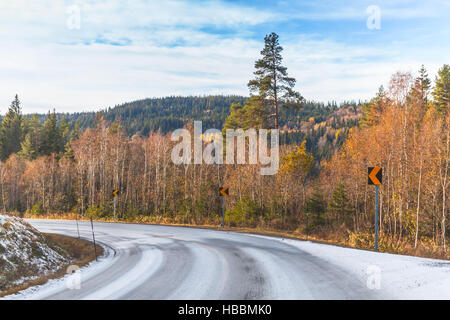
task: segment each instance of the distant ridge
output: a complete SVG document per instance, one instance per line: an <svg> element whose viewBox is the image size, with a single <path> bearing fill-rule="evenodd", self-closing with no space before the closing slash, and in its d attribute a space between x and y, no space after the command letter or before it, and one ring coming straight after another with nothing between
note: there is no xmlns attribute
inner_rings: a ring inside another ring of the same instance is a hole
<svg viewBox="0 0 450 320"><path fill-rule="evenodd" d="M184 126L189 121L195 120L202 121L204 128L216 128L221 129L226 118L229 114L229 110L232 103L239 103L244 104L247 97L236 95L208 95L206 96L172 96L156 98L148 98L124 103L98 111L69 113L57 113L58 119L65 117L73 127L77 119L82 130L94 126L96 117L102 115L104 119L111 122L120 120L128 135L139 133L146 136L151 132L161 130L164 134ZM298 129L300 122L309 121L312 116L316 122L325 121L340 108L334 101L326 104L312 101L306 101L297 109L281 109L280 114L281 128ZM340 105L341 107L358 106L362 103L347 102ZM41 120L45 120L46 114L40 114Z"/></svg>

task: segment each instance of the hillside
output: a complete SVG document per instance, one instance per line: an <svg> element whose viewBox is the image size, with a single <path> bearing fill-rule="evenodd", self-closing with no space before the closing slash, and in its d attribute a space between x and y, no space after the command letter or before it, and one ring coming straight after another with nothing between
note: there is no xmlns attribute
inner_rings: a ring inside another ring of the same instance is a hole
<svg viewBox="0 0 450 320"><path fill-rule="evenodd" d="M217 96L187 97L175 96L160 98L150 98L126 103L97 112L73 113L59 113L55 115L60 120L64 117L74 129L77 120L81 131L95 126L96 119L101 116L108 122L120 122L128 136L138 135L147 136L151 133L159 130L164 134L184 126L190 121L202 121L204 130L208 128L216 128L221 129L230 111L230 107L232 103L244 104L246 97L234 95L230 96ZM293 144L300 145L303 140L307 140L307 149L314 154L316 160L329 159L346 138L349 129L357 125L361 116L361 102L346 102L339 105L332 103L325 104L312 101L306 101L295 108L280 108L280 127L281 131L280 144ZM47 115L42 114L38 116L42 123L47 119Z"/></svg>
<svg viewBox="0 0 450 320"><path fill-rule="evenodd" d="M72 125L78 120L81 129L94 126L96 117L101 114L105 120L113 122L120 120L130 136L136 133L143 135L159 130L163 133L167 133L183 126L189 121L203 121L203 128L222 128L226 118L229 114L231 103L244 103L247 97L234 95L228 96L219 95L215 96L189 96L185 97L175 96L160 98L151 98L129 102L97 112L93 112L66 114L58 114L58 118L65 117ZM282 130L297 129L310 122L310 118L314 118L316 123L325 121L332 117L340 118L343 114L338 112L341 107L359 113L360 109L356 107L362 103L345 103L339 106L335 103L324 104L312 101L306 101L296 108L288 109L283 107L280 111L280 121ZM45 119L45 115L41 115L41 119Z"/></svg>
<svg viewBox="0 0 450 320"><path fill-rule="evenodd" d="M0 292L13 285L21 284L24 281L47 275L47 274L55 271L70 261L68 253L62 249L51 243L41 234L35 229L21 219L4 215L0 215Z"/></svg>
<svg viewBox="0 0 450 320"><path fill-rule="evenodd" d="M204 127L217 128L221 128L225 119L229 113L229 108L232 103L243 103L247 97L239 96L204 96L200 97L192 96L185 97L175 96L160 98L151 98L129 102L97 112L90 112L67 114L58 114L59 120L64 116L73 126L77 120L82 130L94 126L97 116L102 115L105 120L112 122L120 120L128 135L132 135L138 133L142 135L147 135L151 132L160 130L163 134L184 126L188 121L193 120L202 121ZM40 115L42 121L46 115Z"/></svg>

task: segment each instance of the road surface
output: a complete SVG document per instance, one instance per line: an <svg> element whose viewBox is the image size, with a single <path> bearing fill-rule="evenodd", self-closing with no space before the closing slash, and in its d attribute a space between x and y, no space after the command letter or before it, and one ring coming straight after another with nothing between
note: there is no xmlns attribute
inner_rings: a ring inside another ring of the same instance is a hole
<svg viewBox="0 0 450 320"><path fill-rule="evenodd" d="M204 229L149 225L110 223L94 223L96 240L106 248L104 256L90 266L81 269L81 282L80 289L69 289L63 280L36 290L26 298L39 299L214 299L369 299L390 298L381 291L369 289L365 282L340 267L278 239L231 232ZM72 221L42 220L28 220L38 231L77 236L76 222ZM79 222L79 228L82 238L92 238L90 222Z"/></svg>

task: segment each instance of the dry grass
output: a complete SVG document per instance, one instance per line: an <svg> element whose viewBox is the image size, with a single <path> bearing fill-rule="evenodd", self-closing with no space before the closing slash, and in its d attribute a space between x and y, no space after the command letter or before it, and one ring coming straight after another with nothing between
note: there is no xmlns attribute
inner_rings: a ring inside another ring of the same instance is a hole
<svg viewBox="0 0 450 320"><path fill-rule="evenodd" d="M93 244L89 241L55 234L44 234L48 242L47 243L52 249L59 250L63 250L67 252L71 258L71 262L66 265L61 266L57 271L35 279L26 281L18 285L10 287L5 290L0 292L0 297L16 293L32 286L45 284L49 280L59 278L66 275L66 270L69 265L76 265L81 268L82 266L86 265L95 259ZM103 255L103 248L96 244L97 255L99 256Z"/></svg>

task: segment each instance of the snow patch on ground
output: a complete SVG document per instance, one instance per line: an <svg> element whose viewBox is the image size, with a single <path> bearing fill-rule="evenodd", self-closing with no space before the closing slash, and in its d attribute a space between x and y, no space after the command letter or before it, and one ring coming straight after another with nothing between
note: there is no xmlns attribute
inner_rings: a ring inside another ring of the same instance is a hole
<svg viewBox="0 0 450 320"><path fill-rule="evenodd" d="M70 261L68 253L62 249L48 242L44 236L21 218L3 215L0 214L0 292L9 286L19 284L25 281L40 277L55 271L64 264Z"/></svg>
<svg viewBox="0 0 450 320"><path fill-rule="evenodd" d="M77 274L72 273L68 273L61 278L51 279L44 284L30 287L17 293L0 298L0 300L42 300L68 289L75 290L80 289L75 287L69 288L68 284L72 285L77 282ZM118 260L114 252L115 251L104 245L104 256L98 257L98 261L93 260L88 264L79 269L79 276L80 286L84 282L96 277L105 272Z"/></svg>
<svg viewBox="0 0 450 320"><path fill-rule="evenodd" d="M347 270L373 290L381 290L387 293L395 299L450 299L450 261L384 253L342 247L305 241L289 239L278 239L278 240L302 250ZM278 238L256 235L250 236L261 237L273 240Z"/></svg>

